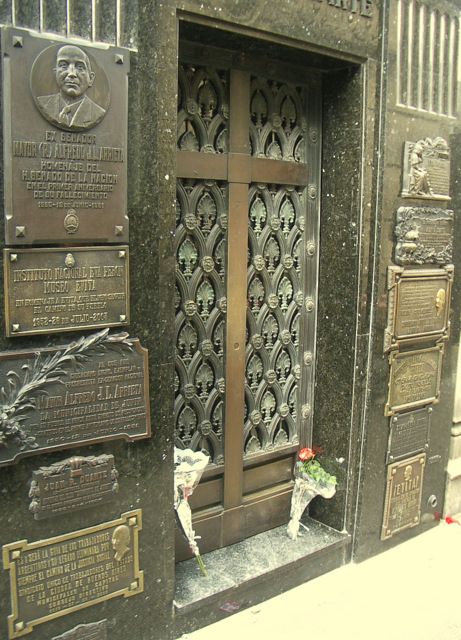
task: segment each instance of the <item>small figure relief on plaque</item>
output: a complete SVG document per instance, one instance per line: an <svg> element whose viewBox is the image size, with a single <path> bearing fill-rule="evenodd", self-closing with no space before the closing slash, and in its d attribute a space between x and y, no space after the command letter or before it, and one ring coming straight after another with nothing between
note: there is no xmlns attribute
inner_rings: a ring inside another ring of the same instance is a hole
<svg viewBox="0 0 461 640"><path fill-rule="evenodd" d="M107 620L105 619L100 621L87 624L81 624L58 636L53 637L51 640L107 640Z"/></svg>
<svg viewBox="0 0 461 640"><path fill-rule="evenodd" d="M440 384L443 353L443 345L439 344L433 347L405 352L392 351L389 356L390 367L388 400L385 406L385 415L393 415L398 412L433 404L438 403L440 396Z"/></svg>
<svg viewBox="0 0 461 640"><path fill-rule="evenodd" d="M129 339L127 334L112 334L107 329L81 338L64 347L42 349L34 351L11 351L0 354L0 377L4 381L0 391L0 466L11 463L23 455L118 439L135 440L150 437L150 417L147 350L142 348L138 339Z"/></svg>
<svg viewBox="0 0 461 640"><path fill-rule="evenodd" d="M138 535L142 527L142 513L140 509L125 513L118 519L88 528L32 543L25 540L3 545L3 569L10 571L10 590L12 613L8 617L9 639L17 638L32 632L37 625L116 597L129 597L142 593L144 588L143 573L139 567L139 550ZM99 629L99 634L91 635L92 629L77 628L58 637L67 640L105 639L104 630Z"/></svg>
<svg viewBox="0 0 461 640"><path fill-rule="evenodd" d="M60 515L99 505L114 498L119 489L118 478L118 473L114 465L114 456L109 454L85 457L75 456L47 467L41 467L33 472L29 495L31 499L29 510L37 520Z"/></svg>
<svg viewBox="0 0 461 640"><path fill-rule="evenodd" d="M404 149L404 168L402 197L407 197L419 199L444 200L450 200L449 192L450 188L450 150L446 141L440 137L433 139L429 138L421 139L416 142L405 142Z"/></svg>
<svg viewBox="0 0 461 640"><path fill-rule="evenodd" d="M424 407L424 408L397 414L390 419L390 431L387 455L387 464L391 463L404 457L408 457L414 455L419 452L423 452L429 448L430 424L431 426L432 407Z"/></svg>
<svg viewBox="0 0 461 640"><path fill-rule="evenodd" d="M98 243L126 242L128 238L126 153L127 149L127 123L129 51L118 47L97 47L84 43L58 41L33 32L6 26L3 30L4 125L6 240L8 244L66 243L70 240Z"/></svg>
<svg viewBox="0 0 461 640"><path fill-rule="evenodd" d="M407 269L395 266L388 267L388 323L385 332L384 347L385 352L402 344L416 342L432 337L439 339L447 339L449 330L449 318L452 282L454 270L452 264L444 268L434 269Z"/></svg>
<svg viewBox="0 0 461 640"><path fill-rule="evenodd" d="M426 454L421 454L412 458L395 463L388 466L386 491L381 539L385 540L391 538L394 534L419 524L421 511L421 500Z"/></svg>
<svg viewBox="0 0 461 640"><path fill-rule="evenodd" d="M401 265L411 264L413 265L432 264L444 265L452 263L454 214L452 210L426 207L400 207L397 211L395 234L397 241L395 251L395 262Z"/></svg>

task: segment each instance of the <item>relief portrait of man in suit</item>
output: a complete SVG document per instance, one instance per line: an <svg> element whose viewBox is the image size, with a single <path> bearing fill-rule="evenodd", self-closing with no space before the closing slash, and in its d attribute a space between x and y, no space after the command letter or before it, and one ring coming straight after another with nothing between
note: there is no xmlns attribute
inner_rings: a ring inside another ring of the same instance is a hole
<svg viewBox="0 0 461 640"><path fill-rule="evenodd" d="M56 65L53 69L59 92L54 94L37 97L38 106L44 117L57 126L70 131L80 131L89 129L101 121L107 111L91 99L86 93L96 80L88 55L80 48L73 45L64 45L58 49L56 57Z"/></svg>

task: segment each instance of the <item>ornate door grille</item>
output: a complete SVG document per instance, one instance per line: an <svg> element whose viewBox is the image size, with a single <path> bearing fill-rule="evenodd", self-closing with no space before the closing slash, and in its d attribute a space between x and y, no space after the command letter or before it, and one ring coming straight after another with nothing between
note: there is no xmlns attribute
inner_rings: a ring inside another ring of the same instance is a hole
<svg viewBox="0 0 461 640"><path fill-rule="evenodd" d="M319 166L320 162L320 78L310 75L305 83L298 82L304 75L299 69L271 63L269 75L265 61L247 68L233 69L231 55L209 53L204 64L187 45L179 72L178 113L176 268L176 371L175 382L176 446L208 451L212 461L193 498L196 531L202 536L202 550L223 546L288 520L292 461L299 444L310 443L314 371L317 271ZM213 58L222 62L215 69L208 65Z"/></svg>

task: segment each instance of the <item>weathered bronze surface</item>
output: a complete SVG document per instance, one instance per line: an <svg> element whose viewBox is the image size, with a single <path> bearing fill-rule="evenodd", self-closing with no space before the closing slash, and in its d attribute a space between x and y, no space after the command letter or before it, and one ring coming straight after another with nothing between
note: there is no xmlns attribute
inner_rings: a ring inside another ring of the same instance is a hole
<svg viewBox="0 0 461 640"><path fill-rule="evenodd" d="M409 264L448 264L452 263L454 211L445 209L426 207L400 207L397 211L395 234L397 241L395 252L395 262L402 265Z"/></svg>
<svg viewBox="0 0 461 640"><path fill-rule="evenodd" d="M451 288L453 277L453 267L449 266L445 268L411 270L391 265L388 269L388 325L385 332L384 351L397 347L401 343L415 342L429 337L442 338L448 338Z"/></svg>
<svg viewBox="0 0 461 640"><path fill-rule="evenodd" d="M436 200L450 200L449 192L450 188L450 150L446 141L440 137L432 139L428 138L421 139L416 142L404 142L404 167L402 197Z"/></svg>
<svg viewBox="0 0 461 640"><path fill-rule="evenodd" d="M68 631L58 636L53 637L51 640L107 640L107 620L105 619L100 621L92 623L79 625Z"/></svg>
<svg viewBox="0 0 461 640"><path fill-rule="evenodd" d="M389 358L390 364L389 387L388 401L385 407L385 415L393 415L397 412L439 402L441 369L443 353L443 345L439 345L415 351L401 352L391 352Z"/></svg>
<svg viewBox="0 0 461 640"><path fill-rule="evenodd" d="M103 242L121 242L128 240L126 157L127 143L127 80L129 69L129 51L115 47L99 48L55 40L15 28L6 28L3 33L4 107L4 136L6 239L8 244ZM69 71L75 64L80 66L80 72L72 76Z"/></svg>
<svg viewBox="0 0 461 640"><path fill-rule="evenodd" d="M422 454L388 466L386 493L381 539L384 540L405 529L418 525L420 521L420 506L426 455Z"/></svg>
<svg viewBox="0 0 461 640"><path fill-rule="evenodd" d="M107 329L81 338L63 347L28 351L5 352L0 354L0 376L4 382L0 397L0 409L2 416L0 423L0 466L13 462L22 455L117 439L133 440L150 437L150 423L147 350L143 349L137 339L129 339L127 334L110 335Z"/></svg>
<svg viewBox="0 0 461 640"><path fill-rule="evenodd" d="M4 249L4 261L6 334L11 337L27 334L37 334L129 324L129 253L126 244L114 247L74 247L47 249Z"/></svg>
<svg viewBox="0 0 461 640"><path fill-rule="evenodd" d="M109 454L103 454L99 456L80 457L76 456L59 462L47 467L41 467L33 472L29 496L32 500L29 509L37 520L60 515L99 505L112 499L118 491L118 473L114 465L114 456Z"/></svg>
<svg viewBox="0 0 461 640"><path fill-rule="evenodd" d="M423 452L428 448L432 411L432 407L424 407L424 408L395 415L391 418L389 439L387 455L387 464L404 457L408 457L419 452Z"/></svg>
<svg viewBox="0 0 461 640"><path fill-rule="evenodd" d="M139 567L138 533L142 528L142 511L138 509L123 514L118 519L88 528L32 543L25 540L3 545L3 565L10 573L11 614L8 619L9 640L31 633L37 625L119 596L129 597L143 592L143 573Z"/></svg>

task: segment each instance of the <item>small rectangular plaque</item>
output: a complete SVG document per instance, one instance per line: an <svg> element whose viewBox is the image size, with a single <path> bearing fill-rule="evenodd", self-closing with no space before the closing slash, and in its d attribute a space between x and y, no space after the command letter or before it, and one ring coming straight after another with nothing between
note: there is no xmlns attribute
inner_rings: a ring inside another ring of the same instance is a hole
<svg viewBox="0 0 461 640"><path fill-rule="evenodd" d="M107 640L107 620L105 619L97 622L86 624L81 624L66 632L58 636L53 637L51 640Z"/></svg>
<svg viewBox="0 0 461 640"><path fill-rule="evenodd" d="M101 327L125 325L129 323L129 253L126 244L115 247L76 247L45 249L4 249L5 311L6 334L10 337L24 335L68 331Z"/></svg>
<svg viewBox="0 0 461 640"><path fill-rule="evenodd" d="M433 269L407 269L391 265L388 269L388 324L385 332L384 351L397 347L402 343L407 343L425 340L430 337L448 339L451 288L453 279L453 267Z"/></svg>
<svg viewBox="0 0 461 640"><path fill-rule="evenodd" d="M439 136L433 139L429 138L420 139L416 142L404 142L404 163L402 197L433 200L450 200L450 150L446 141Z"/></svg>
<svg viewBox="0 0 461 640"><path fill-rule="evenodd" d="M395 234L397 241L395 251L395 262L400 265L411 264L438 264L443 265L452 263L454 212L446 209L426 207L400 207L397 211Z"/></svg>
<svg viewBox="0 0 461 640"><path fill-rule="evenodd" d="M0 435L4 446L0 447L0 466L14 462L19 456L117 439L134 440L150 437L150 415L147 352L136 339L129 339L127 334L111 334L106 330L85 336L67 346L29 351L13 351L0 353L0 376L3 381L1 390L3 410L7 417L0 423Z"/></svg>
<svg viewBox="0 0 461 640"><path fill-rule="evenodd" d="M424 408L404 413L397 414L391 418L390 425L390 431L387 455L387 464L391 463L401 458L412 456L419 452L424 452L429 446L429 437L432 411L432 407L424 407Z"/></svg>
<svg viewBox="0 0 461 640"><path fill-rule="evenodd" d="M381 539L385 540L390 538L395 534L406 529L418 525L420 521L421 505L421 500L426 454L421 454L412 458L395 463L388 466L386 492Z"/></svg>
<svg viewBox="0 0 461 640"><path fill-rule="evenodd" d="M41 467L33 472L29 496L32 500L29 509L37 520L60 515L99 505L112 499L118 491L118 473L114 465L114 456L109 454L85 457L75 456L47 467Z"/></svg>
<svg viewBox="0 0 461 640"><path fill-rule="evenodd" d="M405 352L391 352L389 358L390 365L388 401L385 406L385 415L393 415L397 412L439 402L441 370L443 354L443 345L439 344L433 347Z"/></svg>
<svg viewBox="0 0 461 640"><path fill-rule="evenodd" d="M9 640L31 633L37 625L116 597L129 597L143 592L143 573L139 567L138 533L142 528L142 511L139 509L125 513L118 519L88 528L32 543L25 540L3 545L3 567L10 572L10 589L12 612L8 617Z"/></svg>
<svg viewBox="0 0 461 640"><path fill-rule="evenodd" d="M49 37L22 29L5 27L2 34L4 98L4 181L5 190L6 242L11 245L58 243L111 243L128 241L127 195L127 134L129 50L111 46L96 47L89 44Z"/></svg>

